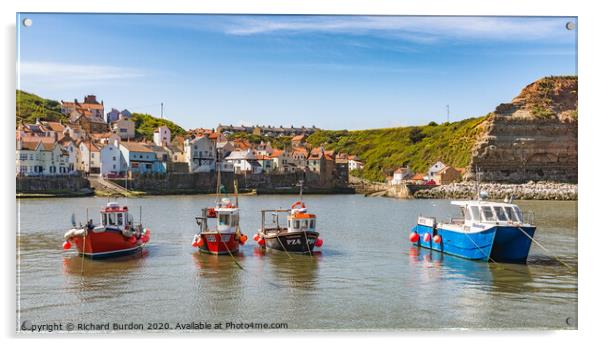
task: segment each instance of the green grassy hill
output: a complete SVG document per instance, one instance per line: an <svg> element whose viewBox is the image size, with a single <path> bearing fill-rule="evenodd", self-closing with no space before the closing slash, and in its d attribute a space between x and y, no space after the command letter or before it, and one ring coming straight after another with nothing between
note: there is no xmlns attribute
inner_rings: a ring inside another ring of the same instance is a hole
<svg viewBox="0 0 602 347"><path fill-rule="evenodd" d="M58 121L60 120L67 121L68 117L62 114L61 111L60 103L56 101L42 98L34 94L29 93L20 90L16 90L16 119L17 125L22 122L27 123L35 123L37 117L38 119L49 121Z"/></svg>
<svg viewBox="0 0 602 347"><path fill-rule="evenodd" d="M351 173L360 177L381 182L397 168L402 165L409 165L414 172L424 172L438 160L455 167L467 167L470 162L472 148L481 131L480 125L487 117L480 117L438 125L432 121L429 125L419 126L351 131L319 131L308 137L308 141L313 147L323 144L326 148L357 155L364 161L366 167L360 172Z"/></svg>
<svg viewBox="0 0 602 347"><path fill-rule="evenodd" d="M184 135L186 132L182 127L171 121L154 117L148 114L134 113L132 115L132 119L135 123L136 131L136 138L140 139L144 139L152 141L153 137L154 130L158 127L164 125L168 127L171 132L172 138L178 135Z"/></svg>

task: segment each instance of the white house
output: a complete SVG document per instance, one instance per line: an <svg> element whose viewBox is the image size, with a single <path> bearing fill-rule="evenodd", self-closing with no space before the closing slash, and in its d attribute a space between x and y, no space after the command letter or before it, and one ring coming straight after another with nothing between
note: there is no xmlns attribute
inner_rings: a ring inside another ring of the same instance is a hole
<svg viewBox="0 0 602 347"><path fill-rule="evenodd" d="M214 171L216 168L215 164L216 158L216 150L214 142L210 140L208 136L204 135L203 136L185 140L184 147L184 153L189 166L190 172L207 172Z"/></svg>
<svg viewBox="0 0 602 347"><path fill-rule="evenodd" d="M403 181L411 179L413 175L413 174L410 168L406 167L400 167L394 171L393 177L391 181L390 180L390 184L395 185L401 184Z"/></svg>
<svg viewBox="0 0 602 347"><path fill-rule="evenodd" d="M239 173L254 174L262 172L262 167L255 156L250 148L246 150L236 150L231 152L229 156L225 158L225 161L232 164L235 173Z"/></svg>
<svg viewBox="0 0 602 347"><path fill-rule="evenodd" d="M40 141L38 142L18 140L16 150L16 173L22 175L63 175L69 173L69 155L59 144Z"/></svg>
<svg viewBox="0 0 602 347"><path fill-rule="evenodd" d="M77 161L79 149L77 145L74 140L67 136L66 136L58 142L62 147L68 154L68 172L71 173L76 171Z"/></svg>
<svg viewBox="0 0 602 347"><path fill-rule="evenodd" d="M447 165L440 161L438 161L428 169L428 177L429 179L433 179L434 176L444 169Z"/></svg>
<svg viewBox="0 0 602 347"><path fill-rule="evenodd" d="M166 126L161 126L156 129L155 130L153 136L153 141L157 146L166 147L171 145L171 133L168 127Z"/></svg>
<svg viewBox="0 0 602 347"><path fill-rule="evenodd" d="M101 145L88 141L82 141L79 145L79 156L78 161L77 170L93 174L100 173L100 153Z"/></svg>
<svg viewBox="0 0 602 347"><path fill-rule="evenodd" d="M348 160L349 170L351 171L356 170L360 170L364 168L364 164L357 156L351 155L353 156L349 156Z"/></svg>
<svg viewBox="0 0 602 347"><path fill-rule="evenodd" d="M100 151L100 173L104 176L111 174L114 175L122 175L126 171L127 171L123 164L125 161L120 150L120 146L119 141L113 141L104 146Z"/></svg>
<svg viewBox="0 0 602 347"><path fill-rule="evenodd" d="M274 150L272 147L270 142L264 143L262 140L261 142L255 149L255 153L260 155L267 156L271 156Z"/></svg>

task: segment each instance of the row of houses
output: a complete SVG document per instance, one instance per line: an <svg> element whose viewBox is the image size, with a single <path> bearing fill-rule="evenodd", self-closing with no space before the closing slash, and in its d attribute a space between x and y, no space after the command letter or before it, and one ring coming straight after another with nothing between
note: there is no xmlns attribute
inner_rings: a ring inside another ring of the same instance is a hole
<svg viewBox="0 0 602 347"><path fill-rule="evenodd" d="M233 172L239 174L257 174L313 172L326 182L334 179L348 181L349 159L347 155L326 150L322 147L311 148L304 142L305 136L298 136L290 149L275 149L268 143L252 144L244 140L228 140L224 134L209 129L195 129L189 131L188 136L172 138L169 128L164 126L158 127L154 132L152 142L138 142L111 132L97 133L89 133L76 125L39 121L34 124L26 124L17 129L17 175L54 175L82 173L118 177L129 175L174 172L210 172L219 169L224 172Z"/></svg>
<svg viewBox="0 0 602 347"><path fill-rule="evenodd" d="M56 175L81 173L114 176L174 172L209 172L218 170L240 174L283 174L304 172L313 173L325 181L336 179L347 182L349 170L361 170L364 164L356 157L327 150L322 147L313 148L306 143L306 137L319 129L315 127L249 126L220 125L215 129L191 129L186 136L172 136L168 127L160 126L154 132L152 142L136 141L136 129L131 112L126 109L120 110L113 108L105 114L104 102L97 99L95 95L86 95L83 100L61 101L61 111L69 120L65 122L36 121L32 124L20 124L17 130L17 156L16 175ZM274 137L292 137L290 144L286 149L273 148L270 143L253 144L241 139L228 140L227 135L239 132Z"/></svg>
<svg viewBox="0 0 602 347"><path fill-rule="evenodd" d="M216 130L218 133L225 134L243 133L273 137L281 137L286 136L290 137L300 135L310 135L321 129L314 126L310 127L300 126L302 127L296 127L292 125L289 127L285 127L281 125L277 127L260 125L248 126L242 125L238 126L232 125L225 125L219 124Z"/></svg>

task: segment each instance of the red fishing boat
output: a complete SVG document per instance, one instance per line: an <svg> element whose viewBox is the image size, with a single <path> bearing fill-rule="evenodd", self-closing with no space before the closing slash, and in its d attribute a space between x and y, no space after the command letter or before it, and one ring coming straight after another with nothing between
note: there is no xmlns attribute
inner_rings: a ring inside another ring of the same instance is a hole
<svg viewBox="0 0 602 347"><path fill-rule="evenodd" d="M236 254L239 250L239 245L244 245L248 237L241 233L239 223L239 209L237 205L232 203L229 198L223 198L214 209L216 216L216 222L214 226L209 226L208 221L208 214L209 208L203 208L201 217L196 217L196 221L200 228L199 233L194 237L192 246L198 248L201 252L219 255Z"/></svg>
<svg viewBox="0 0 602 347"><path fill-rule="evenodd" d="M248 237L240 232L239 213L237 187L236 181L234 181L235 201L233 202L227 197L221 197L220 194L225 192L225 188L221 183L220 158L220 154L218 151L217 160L217 191L216 206L202 209L201 216L195 218L201 230L193 238L192 246L198 248L201 252L219 255L232 255L238 253L240 245L244 245ZM215 218L215 225L209 227L208 218Z"/></svg>
<svg viewBox="0 0 602 347"><path fill-rule="evenodd" d="M75 228L75 218L72 216L72 223L74 227L64 235L65 241L62 247L66 250L70 249L74 242L79 253L93 259L97 259L120 256L131 254L139 251L150 241L150 230L143 227L141 223L135 225L133 217L129 212L127 206L121 206L115 202L110 202L100 211L101 225L95 225L91 219L83 227L80 222L79 228Z"/></svg>

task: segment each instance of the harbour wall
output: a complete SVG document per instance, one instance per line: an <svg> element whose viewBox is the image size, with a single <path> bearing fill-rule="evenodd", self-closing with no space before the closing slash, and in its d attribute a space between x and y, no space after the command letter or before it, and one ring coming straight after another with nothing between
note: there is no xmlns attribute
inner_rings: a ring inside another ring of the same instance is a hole
<svg viewBox="0 0 602 347"><path fill-rule="evenodd" d="M487 192L490 199L501 200L512 197L519 200L578 200L578 184L545 182L530 182L525 184L482 183L479 190ZM437 199L469 199L474 197L475 191L475 185L472 181L439 186L429 189L415 191L413 194L414 198Z"/></svg>
<svg viewBox="0 0 602 347"><path fill-rule="evenodd" d="M62 175L58 176L16 176L16 194L41 194L64 195L84 195L92 193L88 179L79 175Z"/></svg>
<svg viewBox="0 0 602 347"><path fill-rule="evenodd" d="M260 174L246 175L223 172L221 176L221 181L227 192L234 192L234 178L238 183L239 192L255 191L259 194L297 194L299 189L297 185L300 180L304 180L304 193L355 193L353 189L335 180L325 182L319 175L310 173ZM212 172L204 173L171 173L135 176L131 179L111 179L110 181L128 189L153 194L174 194L215 193L217 185L217 174Z"/></svg>

